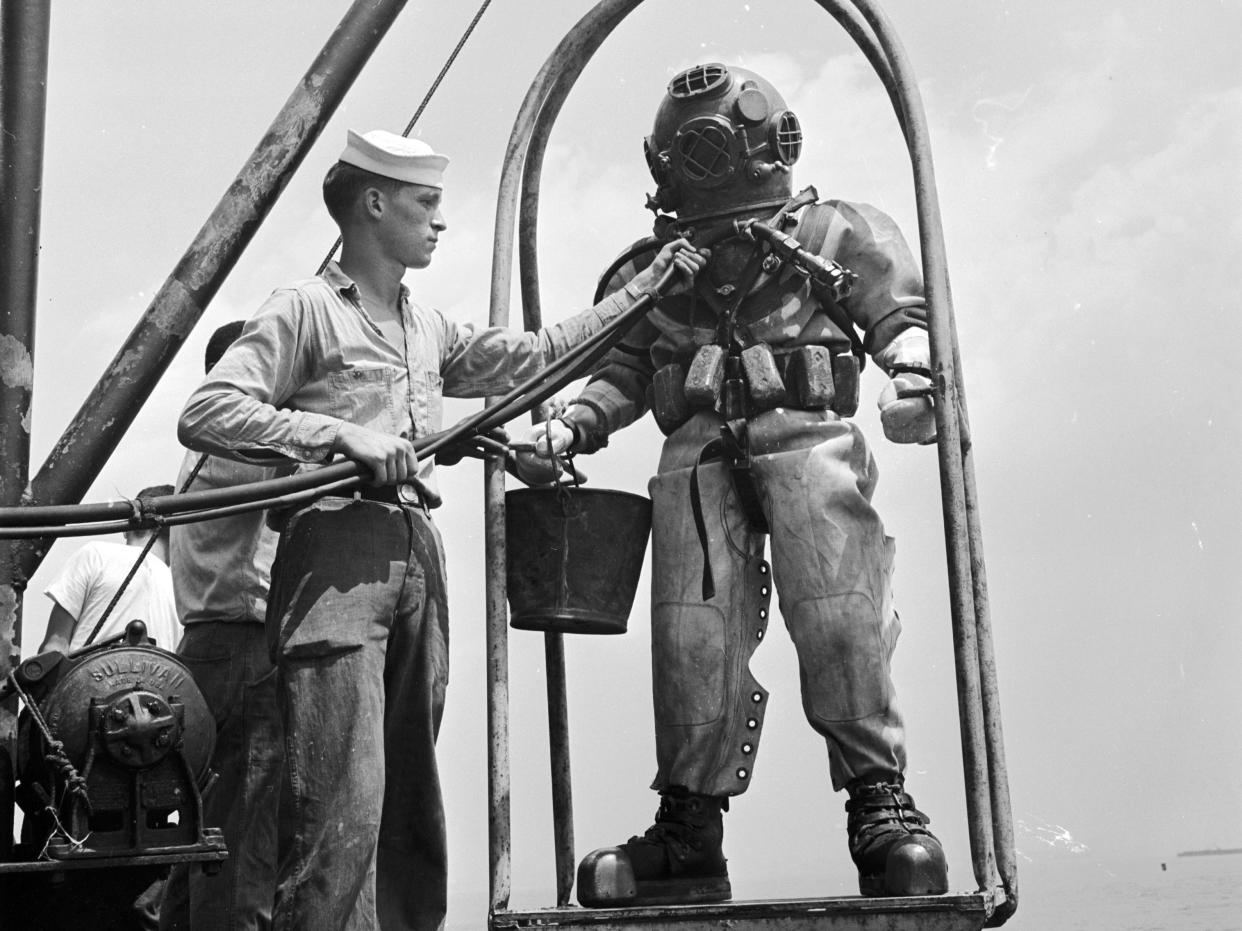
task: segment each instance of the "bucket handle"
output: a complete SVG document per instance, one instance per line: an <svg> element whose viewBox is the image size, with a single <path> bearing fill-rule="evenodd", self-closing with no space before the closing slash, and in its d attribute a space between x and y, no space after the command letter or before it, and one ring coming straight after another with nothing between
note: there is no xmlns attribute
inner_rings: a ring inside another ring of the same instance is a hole
<svg viewBox="0 0 1242 931"><path fill-rule="evenodd" d="M581 487L580 478L581 474L573 465L574 452L567 450L563 457L552 455L554 475L553 483L558 503L564 516L569 516L572 500L569 490L570 486ZM551 425L554 419L554 408L549 405L545 420L545 433L548 451L553 449ZM569 475L569 481L562 481L562 475Z"/></svg>

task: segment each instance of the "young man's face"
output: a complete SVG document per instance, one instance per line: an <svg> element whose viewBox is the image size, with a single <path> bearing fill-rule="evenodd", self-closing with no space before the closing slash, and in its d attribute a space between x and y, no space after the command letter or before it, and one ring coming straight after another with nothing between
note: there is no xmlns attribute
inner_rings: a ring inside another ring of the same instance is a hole
<svg viewBox="0 0 1242 931"><path fill-rule="evenodd" d="M429 265L440 233L445 230L447 225L440 211L442 192L437 188L415 184L401 185L387 200L390 208L384 215L385 240L392 252L392 256L408 268L422 269Z"/></svg>

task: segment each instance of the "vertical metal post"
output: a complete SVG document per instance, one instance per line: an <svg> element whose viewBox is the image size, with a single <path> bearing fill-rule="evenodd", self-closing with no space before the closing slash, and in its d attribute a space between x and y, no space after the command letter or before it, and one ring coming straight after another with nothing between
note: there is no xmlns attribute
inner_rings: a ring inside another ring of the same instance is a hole
<svg viewBox="0 0 1242 931"><path fill-rule="evenodd" d="M17 506L28 479L38 258L51 0L4 0L0 7L0 272L0 506ZM0 679L7 676L19 652L22 596L28 577L17 565L15 541L0 541ZM16 704L11 701L0 707L0 857L9 857L13 833L13 754L16 725Z"/></svg>
<svg viewBox="0 0 1242 931"><path fill-rule="evenodd" d="M509 763L508 677L504 473L499 463L485 462L485 550L487 610L489 785L489 928L496 912L507 909L511 884L511 831L510 808L511 777ZM552 71L551 63L545 63L523 103L506 148L498 194L493 244L489 323L494 326L508 326L517 192L531 123L537 114L542 95L535 89Z"/></svg>
<svg viewBox="0 0 1242 931"><path fill-rule="evenodd" d="M511 807L509 738L508 635L505 579L507 556L505 530L504 488L505 474L502 462L490 458L484 465L485 497L486 641L487 663L489 798L489 872L490 914L507 908L511 889L510 811Z"/></svg>
<svg viewBox="0 0 1242 931"><path fill-rule="evenodd" d="M31 483L28 496L33 503L70 503L80 501L171 361L271 209L381 39L404 6L407 0L356 0L346 14L115 357ZM38 565L52 542L44 539L22 549L20 567L29 576Z"/></svg>
<svg viewBox="0 0 1242 931"><path fill-rule="evenodd" d="M586 14L556 48L533 83L524 104L523 115L533 118L533 128L529 131L519 204L519 232L517 243L520 264L524 325L532 331L541 325L537 251L539 184L543 160L551 130L567 95L589 59L615 27L642 0L605 0ZM569 748L568 706L563 635L551 633L545 635L545 644L557 899L558 907L568 906L575 876L575 864L571 760ZM529 106L538 101L537 112ZM520 115L518 125L525 125Z"/></svg>
<svg viewBox="0 0 1242 931"><path fill-rule="evenodd" d="M549 632L544 634L547 687L554 839L557 897L557 907L567 906L574 881L575 867L571 761L569 747L568 705L564 640L564 635L558 632Z"/></svg>
<svg viewBox="0 0 1242 931"><path fill-rule="evenodd" d="M972 563L984 735L990 779L993 837L997 868L1006 894L1006 901L998 907L999 924L1015 912L1018 904L1018 888L1015 839L999 700L999 689L992 635L989 598L968 419L964 408L962 412L964 433L963 458L966 513ZM957 367L960 391L961 368L959 360Z"/></svg>

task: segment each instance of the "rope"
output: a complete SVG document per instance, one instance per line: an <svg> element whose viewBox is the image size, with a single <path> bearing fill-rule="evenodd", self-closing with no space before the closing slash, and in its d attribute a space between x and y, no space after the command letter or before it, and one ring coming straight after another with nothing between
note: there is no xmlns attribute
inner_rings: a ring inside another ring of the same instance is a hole
<svg viewBox="0 0 1242 931"><path fill-rule="evenodd" d="M38 705L20 683L14 670L9 673L8 680L27 708L47 747L44 759L60 777L65 786L65 795L80 801L89 813L91 808L86 779L76 769L65 751L64 744L55 737L42 714ZM81 848L89 837L89 833L81 839L75 839L61 821L59 807L49 795L43 807L54 823L56 830L68 840L74 848ZM54 832L45 844L39 858L46 859L46 851Z"/></svg>
<svg viewBox="0 0 1242 931"><path fill-rule="evenodd" d="M115 593L90 634L84 642L83 647L90 645L99 633L126 589L139 570L144 560L160 536L158 525L156 531L150 536L129 572ZM208 458L208 454L202 454L178 493L184 493L197 476ZM135 499L134 505L136 512L135 519L141 522L144 518L143 507L140 499ZM162 518L157 515L151 515L148 519L162 522Z"/></svg>
<svg viewBox="0 0 1242 931"><path fill-rule="evenodd" d="M475 15L446 61L401 135L408 137L447 73L490 4L492 0L484 0ZM342 244L342 239L339 235L321 263L316 274L322 274Z"/></svg>

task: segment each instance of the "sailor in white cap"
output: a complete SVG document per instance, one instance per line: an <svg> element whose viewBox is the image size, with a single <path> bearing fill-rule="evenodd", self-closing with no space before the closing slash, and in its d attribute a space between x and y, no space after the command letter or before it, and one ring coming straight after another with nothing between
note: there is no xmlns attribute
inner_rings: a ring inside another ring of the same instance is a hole
<svg viewBox="0 0 1242 931"><path fill-rule="evenodd" d="M445 156L435 153L431 146L421 140L403 136L384 130L374 130L364 134L349 130L347 134L347 145L339 160L382 176L414 184L443 189L443 172L450 161Z"/></svg>
<svg viewBox="0 0 1242 931"><path fill-rule="evenodd" d="M444 919L447 894L444 816L434 750L447 681L448 627L443 552L429 511L441 504L431 459L419 462L411 441L441 429L442 396L479 397L501 394L533 375L625 311L673 265L681 272L667 294L686 290L706 259L681 239L664 247L628 289L537 333L460 324L413 299L401 280L408 269L427 267L446 223L440 209L446 158L424 142L380 130L348 134L347 146L324 180L324 202L342 232L342 255L321 274L275 291L188 401L179 421L179 438L191 449L257 462L283 456L312 468L340 454L368 466L375 480L356 496L324 497L285 516L267 610L268 639L276 656L296 833L281 864L274 927L302 931L346 928L437 929Z"/></svg>

